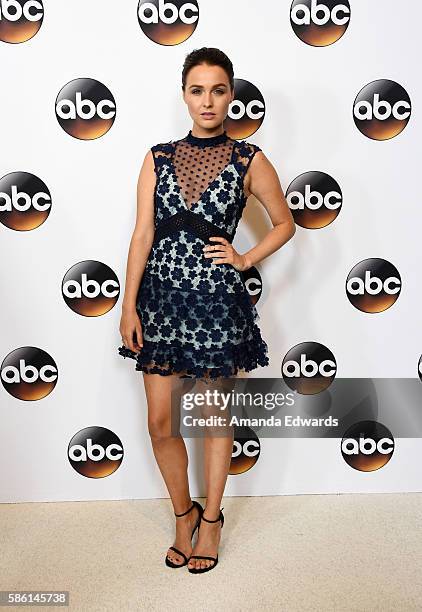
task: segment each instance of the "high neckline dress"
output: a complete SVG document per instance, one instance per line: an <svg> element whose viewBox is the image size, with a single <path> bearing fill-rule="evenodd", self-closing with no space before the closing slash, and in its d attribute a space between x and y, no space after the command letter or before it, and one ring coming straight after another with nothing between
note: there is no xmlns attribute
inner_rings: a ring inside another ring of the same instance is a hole
<svg viewBox="0 0 422 612"><path fill-rule="evenodd" d="M143 346L138 354L123 346L118 347L119 355L136 359L136 370L163 375L177 374L182 377L194 377L206 382L223 377L231 377L269 364L268 347L258 327L259 315L244 284L241 273L228 263L212 264L212 257L205 257L204 245L217 243L209 240L209 236L223 236L232 243L247 199L243 190L243 181L251 160L260 147L244 140L238 141L229 137L226 132L212 137L196 137L190 130L184 138L151 146L157 180L154 192L154 215L155 235L139 288L136 306L143 332Z"/></svg>

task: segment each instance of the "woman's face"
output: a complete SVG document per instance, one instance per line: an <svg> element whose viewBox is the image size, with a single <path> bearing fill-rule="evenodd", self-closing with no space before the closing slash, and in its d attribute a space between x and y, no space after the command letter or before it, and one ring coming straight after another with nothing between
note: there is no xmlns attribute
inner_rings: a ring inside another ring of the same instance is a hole
<svg viewBox="0 0 422 612"><path fill-rule="evenodd" d="M202 129L216 129L221 127L227 115L230 102L233 100L234 92L230 91L230 86L227 74L224 69L219 66L210 66L206 64L201 64L190 69L187 75L185 89L183 93L183 98L187 105L189 113L194 122L194 125ZM203 113L210 113L209 115Z"/></svg>

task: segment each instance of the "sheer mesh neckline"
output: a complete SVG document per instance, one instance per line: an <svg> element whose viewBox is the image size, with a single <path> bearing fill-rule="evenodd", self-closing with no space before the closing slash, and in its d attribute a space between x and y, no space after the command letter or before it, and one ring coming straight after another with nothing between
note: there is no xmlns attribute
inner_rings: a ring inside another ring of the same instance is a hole
<svg viewBox="0 0 422 612"><path fill-rule="evenodd" d="M229 138L226 130L221 134L214 136L206 137L202 137L194 136L190 129L188 133L184 139L190 144L196 146L202 147L213 146L221 144L226 142Z"/></svg>
<svg viewBox="0 0 422 612"><path fill-rule="evenodd" d="M189 131L188 135L181 140L177 141L171 159L171 165L175 175L177 188L180 192L181 198L185 206L189 209L199 204L202 199L211 198L212 192L217 186L217 180L228 167L232 160L235 141L227 136L226 130L221 134L210 137L196 137Z"/></svg>

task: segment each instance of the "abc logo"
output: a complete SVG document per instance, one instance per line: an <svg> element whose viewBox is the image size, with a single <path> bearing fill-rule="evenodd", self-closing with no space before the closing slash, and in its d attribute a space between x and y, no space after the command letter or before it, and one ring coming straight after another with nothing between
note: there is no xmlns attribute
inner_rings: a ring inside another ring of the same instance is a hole
<svg viewBox="0 0 422 612"><path fill-rule="evenodd" d="M234 139L244 139L250 136L259 128L263 121L265 113L265 105L263 97L258 88L246 80L240 79L235 79L234 86L234 98L229 107L227 116L224 122L224 126L230 136Z"/></svg>
<svg viewBox="0 0 422 612"><path fill-rule="evenodd" d="M329 175L323 172L317 171L309 171L300 175L291 182L286 192L286 199L291 210L296 224L308 229L318 229L326 226L333 222L338 215L342 205L342 192L337 182Z"/></svg>
<svg viewBox="0 0 422 612"><path fill-rule="evenodd" d="M256 463L260 454L260 442L255 432L248 427L238 427L234 426L234 436L232 457L229 472L229 474L234 475L240 474L245 472L252 468Z"/></svg>
<svg viewBox="0 0 422 612"><path fill-rule="evenodd" d="M392 263L380 258L368 258L355 265L349 273L346 282L346 290L347 296L352 305L363 312L372 313L382 312L392 306L398 298L401 290L401 279L398 271Z"/></svg>
<svg viewBox="0 0 422 612"><path fill-rule="evenodd" d="M122 462L124 453L122 442L115 433L103 427L91 426L79 431L71 440L68 447L68 459L73 468L81 475L92 478L102 478L111 474L116 471Z"/></svg>
<svg viewBox="0 0 422 612"><path fill-rule="evenodd" d="M26 231L34 229L40 226L47 218L50 212L51 206L51 195L45 183L38 177L30 173L17 171L8 174L0 179L0 222L5 226L11 229L22 231Z"/></svg>
<svg viewBox="0 0 422 612"><path fill-rule="evenodd" d="M262 292L262 280L259 271L253 266L245 271L241 272L241 276L250 297L253 304L255 305L258 301L261 296Z"/></svg>
<svg viewBox="0 0 422 612"><path fill-rule="evenodd" d="M386 140L394 137L404 130L410 118L411 112L411 102L408 94L402 86L392 80L380 79L370 83L362 88L356 97L353 106L353 116L356 127L366 136L375 140Z"/></svg>
<svg viewBox="0 0 422 612"><path fill-rule="evenodd" d="M316 342L303 342L292 347L285 356L282 363L282 375L285 382L291 389L302 394L315 394L327 389L334 379L336 372L336 361L333 354L328 348L321 344Z"/></svg>
<svg viewBox="0 0 422 612"><path fill-rule="evenodd" d="M418 375L422 383L422 354L420 358L419 357L418 368Z"/></svg>
<svg viewBox="0 0 422 612"><path fill-rule="evenodd" d="M0 0L0 40L7 43L22 43L32 38L39 30L42 24L44 13L43 3L39 0Z"/></svg>
<svg viewBox="0 0 422 612"><path fill-rule="evenodd" d="M394 439L389 429L382 424L375 421L368 420L354 424L345 433L341 442L341 451L343 458L347 464L357 470L367 472L378 470L386 464L390 460L394 450Z"/></svg>
<svg viewBox="0 0 422 612"><path fill-rule="evenodd" d="M55 106L56 117L63 130L75 138L86 140L91 140L101 137L110 129L114 122L116 114L116 104L113 96L107 87L97 80L86 78L77 78L66 84L60 91L56 99Z"/></svg>
<svg viewBox="0 0 422 612"><path fill-rule="evenodd" d="M141 0L138 5L138 22L142 30L147 37L158 44L165 45L176 45L182 43L190 37L196 28L199 16L199 10L197 0L191 0L187 1L181 0L157 0L149 1Z"/></svg>
<svg viewBox="0 0 422 612"><path fill-rule="evenodd" d="M1 365L0 371L1 381L3 386L8 393L18 399L25 400L39 400L49 395L54 388L56 384L58 376L58 369L56 364L52 357L46 352L39 348L30 346L26 346L14 350L5 357Z"/></svg>
<svg viewBox="0 0 422 612"><path fill-rule="evenodd" d="M290 20L292 28L297 37L307 44L320 47L331 45L342 37L348 26L350 19L350 3L346 0L293 0L290 12Z"/></svg>
<svg viewBox="0 0 422 612"><path fill-rule="evenodd" d="M111 310L117 301L119 296L120 288L117 276L108 266L98 261L88 260L76 264L68 270L62 281L62 295L67 305L75 312L84 316L100 316Z"/></svg>

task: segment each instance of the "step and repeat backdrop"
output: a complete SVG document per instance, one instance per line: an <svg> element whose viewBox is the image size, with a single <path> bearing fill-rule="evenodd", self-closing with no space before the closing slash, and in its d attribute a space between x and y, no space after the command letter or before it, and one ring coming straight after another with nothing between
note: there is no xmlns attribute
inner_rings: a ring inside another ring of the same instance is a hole
<svg viewBox="0 0 422 612"><path fill-rule="evenodd" d="M121 3L75 0L0 0L0 51L2 64L0 206L2 314L0 348L1 502L146 498L168 496L149 443L142 376L131 359L122 359L117 350L121 343L119 328L128 247L136 216L136 185L142 160L151 145L183 137L193 126L182 97L181 75L184 56L200 46L219 47L232 59L235 71L235 95L224 126L230 136L258 144L276 169L297 227L296 235L284 247L242 275L260 316L259 325L269 348L270 366L250 372L249 378L279 379L294 393L304 396L322 393L338 378L406 378L422 385L422 334L419 322L419 238L422 216L418 190L421 92L418 58L422 9L416 0L303 1L131 0ZM393 427L369 410L338 437L305 437L298 426L290 437L260 437L259 431L237 429L226 495L267 495L305 493L421 491L422 480L416 457L421 448L418 437L399 437ZM254 246L272 226L264 207L250 196L233 245L242 253ZM188 438L192 495L203 495L201 439ZM403 398L397 393L397 413L403 410Z"/></svg>

